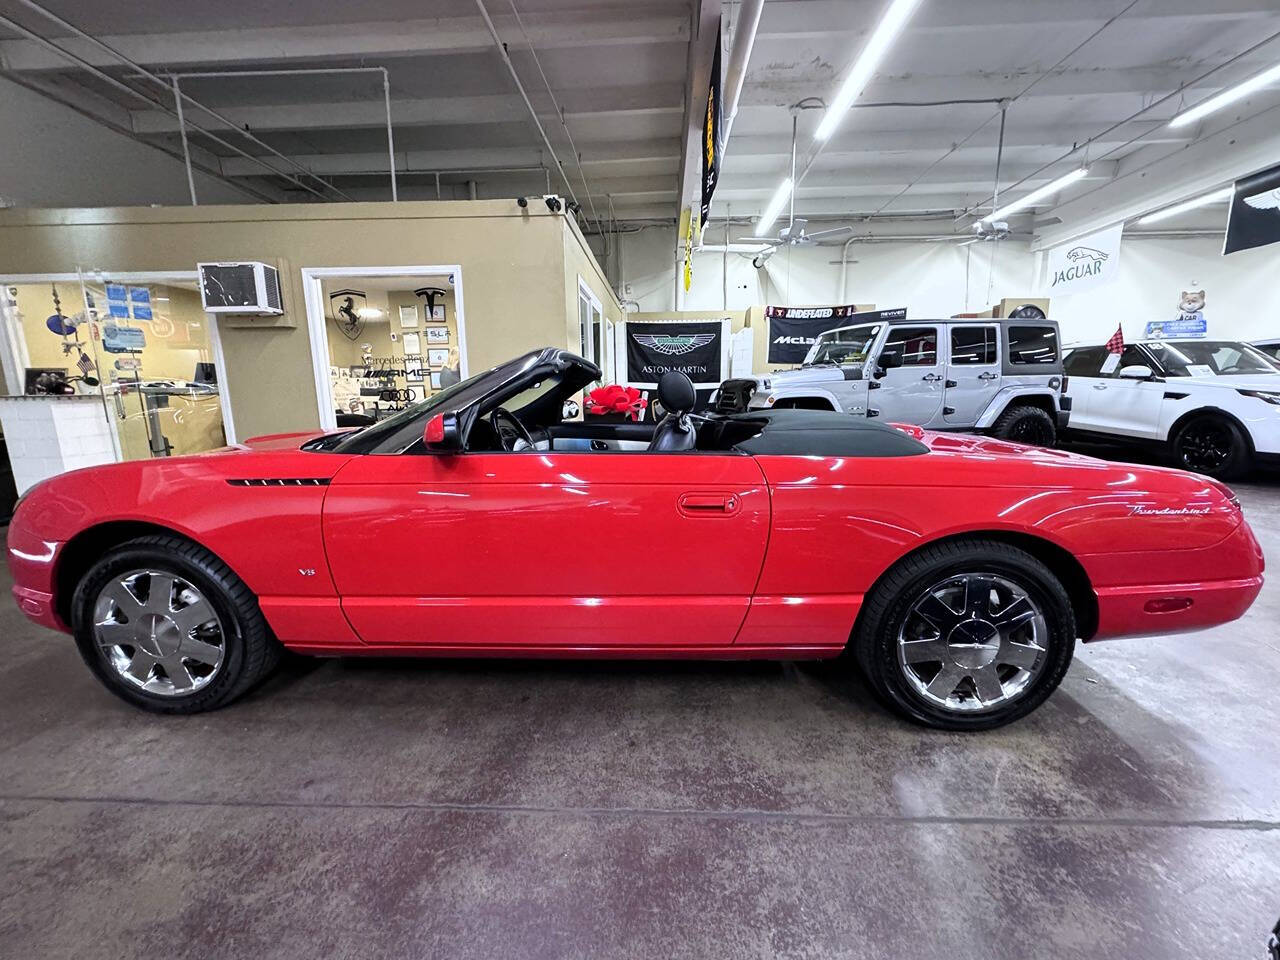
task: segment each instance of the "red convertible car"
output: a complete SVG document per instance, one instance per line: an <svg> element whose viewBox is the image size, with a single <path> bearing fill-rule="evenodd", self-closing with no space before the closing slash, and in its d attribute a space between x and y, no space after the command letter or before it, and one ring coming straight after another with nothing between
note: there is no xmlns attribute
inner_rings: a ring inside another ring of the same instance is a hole
<svg viewBox="0 0 1280 960"><path fill-rule="evenodd" d="M694 388L680 373L660 383L661 423L605 423L573 419L573 400L600 375L594 363L550 347L497 366L377 424L350 433L266 437L211 454L134 462L75 471L41 483L22 500L9 530L8 549L18 605L34 621L72 634L87 665L110 690L141 708L184 714L228 704L269 673L283 648L316 655L777 658L834 658L848 651L883 702L917 722L956 730L994 727L1033 711L1063 679L1077 640L1192 630L1231 621L1245 613L1262 586L1263 555L1231 491L1216 481L1172 470L1131 466L977 437L925 433L828 412L785 410L693 417Z"/></svg>

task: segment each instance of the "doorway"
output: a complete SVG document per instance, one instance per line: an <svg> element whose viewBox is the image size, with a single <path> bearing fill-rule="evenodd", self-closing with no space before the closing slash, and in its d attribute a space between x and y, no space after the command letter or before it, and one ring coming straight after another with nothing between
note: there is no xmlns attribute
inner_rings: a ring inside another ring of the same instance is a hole
<svg viewBox="0 0 1280 960"><path fill-rule="evenodd" d="M469 375L461 266L456 265L302 268L302 275L320 423L324 430L369 424L425 399Z"/></svg>

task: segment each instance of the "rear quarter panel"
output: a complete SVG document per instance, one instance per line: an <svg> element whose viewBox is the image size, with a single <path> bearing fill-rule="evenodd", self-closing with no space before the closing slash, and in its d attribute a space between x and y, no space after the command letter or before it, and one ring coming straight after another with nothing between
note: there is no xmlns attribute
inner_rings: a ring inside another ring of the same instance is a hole
<svg viewBox="0 0 1280 960"><path fill-rule="evenodd" d="M1208 480L1176 471L1108 463L1051 451L1028 451L1014 458L1003 454L1008 449L1026 450L995 441L935 437L933 452L918 457L878 458L758 457L772 492L773 530L757 593L767 596L794 597L866 593L890 566L919 546L954 535L988 531L1032 535L1069 551L1083 566L1095 589L1131 584L1176 582L1207 573L1202 564L1213 557L1212 577L1256 576L1256 559L1218 548L1242 524L1239 510Z"/></svg>

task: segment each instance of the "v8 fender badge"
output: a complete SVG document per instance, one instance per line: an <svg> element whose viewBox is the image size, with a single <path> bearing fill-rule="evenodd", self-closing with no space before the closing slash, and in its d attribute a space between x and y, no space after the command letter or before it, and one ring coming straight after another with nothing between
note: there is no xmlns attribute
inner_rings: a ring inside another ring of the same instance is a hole
<svg viewBox="0 0 1280 960"><path fill-rule="evenodd" d="M1207 505L1203 506L1167 507L1158 508L1145 505L1136 505L1131 507L1130 516L1191 516L1206 515L1211 512L1211 507Z"/></svg>

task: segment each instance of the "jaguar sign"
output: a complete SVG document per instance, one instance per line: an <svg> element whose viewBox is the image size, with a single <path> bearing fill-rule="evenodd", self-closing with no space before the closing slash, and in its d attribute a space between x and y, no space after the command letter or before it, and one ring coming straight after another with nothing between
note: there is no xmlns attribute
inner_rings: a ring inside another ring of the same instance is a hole
<svg viewBox="0 0 1280 960"><path fill-rule="evenodd" d="M1073 242L1051 249L1047 257L1046 293L1053 296L1068 295L1102 285L1114 279L1118 271L1122 224Z"/></svg>

